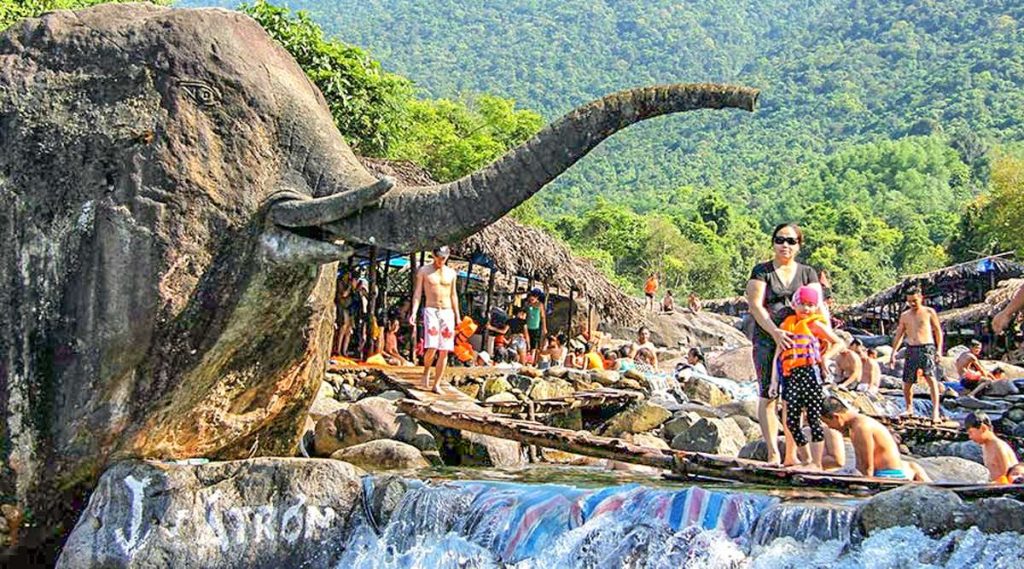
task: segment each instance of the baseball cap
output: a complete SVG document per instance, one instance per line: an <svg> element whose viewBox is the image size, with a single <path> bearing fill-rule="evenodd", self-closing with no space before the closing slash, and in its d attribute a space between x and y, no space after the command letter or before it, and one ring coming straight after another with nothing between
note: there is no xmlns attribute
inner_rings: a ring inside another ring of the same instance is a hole
<svg viewBox="0 0 1024 569"><path fill-rule="evenodd" d="M434 256L446 258L450 256L450 249L447 245L443 245L435 248L432 252Z"/></svg>

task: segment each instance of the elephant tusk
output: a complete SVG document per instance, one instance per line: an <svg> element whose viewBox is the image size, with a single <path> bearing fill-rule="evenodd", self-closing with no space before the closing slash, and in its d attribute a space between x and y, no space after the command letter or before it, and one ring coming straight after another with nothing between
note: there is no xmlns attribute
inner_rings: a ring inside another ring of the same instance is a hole
<svg viewBox="0 0 1024 569"><path fill-rule="evenodd" d="M394 187L395 179L385 176L373 184L351 191L314 199L282 201L273 205L269 211L271 222L284 227L309 227L318 226L347 217L378 200Z"/></svg>

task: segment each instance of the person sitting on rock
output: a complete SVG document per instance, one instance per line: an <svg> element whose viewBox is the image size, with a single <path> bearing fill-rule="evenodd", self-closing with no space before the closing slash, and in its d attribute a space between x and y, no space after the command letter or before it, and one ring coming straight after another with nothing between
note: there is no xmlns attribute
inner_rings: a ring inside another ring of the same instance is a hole
<svg viewBox="0 0 1024 569"><path fill-rule="evenodd" d="M878 353L875 348L868 348L866 349L862 346L859 351L862 361L862 372L861 383L855 387L856 390L874 394L878 392L881 380L881 370L879 362L877 361Z"/></svg>
<svg viewBox="0 0 1024 569"><path fill-rule="evenodd" d="M637 355L641 349L647 349L650 353L651 364L655 369L658 365L656 353L656 349L650 338L651 334L649 328L643 325L639 329L636 341L631 344L628 357L638 360Z"/></svg>
<svg viewBox="0 0 1024 569"><path fill-rule="evenodd" d="M988 468L991 482L1004 484L1009 482L1006 474L1010 467L1018 464L1019 460L1010 445L998 437L994 432L991 420L986 413L979 411L974 411L967 414L962 422L970 440L980 445L982 449L984 464Z"/></svg>
<svg viewBox="0 0 1024 569"><path fill-rule="evenodd" d="M891 432L877 420L859 413L856 409L850 408L838 397L832 396L825 400L821 413L821 420L831 429L836 430L850 437L853 447L857 469L860 474L871 477L902 479L923 482L932 482L927 474L916 464L904 461L901 457L897 443Z"/></svg>
<svg viewBox="0 0 1024 569"><path fill-rule="evenodd" d="M671 290L667 290L661 302L661 311L665 313L670 313L674 312L675 308L674 303L674 299Z"/></svg>
<svg viewBox="0 0 1024 569"><path fill-rule="evenodd" d="M398 366L410 366L414 365L403 357L399 351L398 346L398 331L400 327L400 320L396 317L388 321L385 330L384 335L382 355L389 365Z"/></svg>
<svg viewBox="0 0 1024 569"><path fill-rule="evenodd" d="M605 369L603 359L597 351L596 346L587 343L585 346L584 364L583 369L590 370L599 370L603 371Z"/></svg>
<svg viewBox="0 0 1024 569"><path fill-rule="evenodd" d="M977 340L971 340L969 344L969 350L962 353L955 361L955 366L962 386L968 396L973 396L979 392L983 386L987 385L989 381L994 379L993 375L982 366L978 357L982 350L982 343Z"/></svg>
<svg viewBox="0 0 1024 569"><path fill-rule="evenodd" d="M841 351L835 357L836 376L835 380L839 387L850 389L854 389L861 383L863 375L863 361L860 356L859 350L863 347L859 340L855 339L850 343L848 348Z"/></svg>

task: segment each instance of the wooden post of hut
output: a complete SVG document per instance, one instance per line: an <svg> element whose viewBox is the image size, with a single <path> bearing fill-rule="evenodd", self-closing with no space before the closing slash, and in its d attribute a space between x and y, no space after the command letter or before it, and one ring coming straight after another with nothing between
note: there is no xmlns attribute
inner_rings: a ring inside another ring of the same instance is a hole
<svg viewBox="0 0 1024 569"><path fill-rule="evenodd" d="M369 264L368 268L369 296L367 304L368 312L365 316L366 320L366 326L364 332L367 336L361 356L364 360L373 349L373 342L377 339L369 335L375 327L376 321L377 279L377 246L371 245L369 251Z"/></svg>
<svg viewBox="0 0 1024 569"><path fill-rule="evenodd" d="M415 285L419 266L416 262L416 252L411 252L409 256L410 276L410 303L416 299L411 298L415 291ZM411 313L414 321L411 332L411 339L409 357L409 362L416 363L416 358L417 332L418 328L415 323L418 319L418 315Z"/></svg>
<svg viewBox="0 0 1024 569"><path fill-rule="evenodd" d="M574 313L574 299L575 285L571 285L569 293L569 299L568 322L566 328L566 333L567 337L572 338L572 329Z"/></svg>
<svg viewBox="0 0 1024 569"><path fill-rule="evenodd" d="M379 303L382 311L387 308L387 295L390 267L390 251L386 249L384 255L384 268L382 278L380 301Z"/></svg>
<svg viewBox="0 0 1024 569"><path fill-rule="evenodd" d="M542 322L546 323L546 312L549 300L550 287L549 286L549 281L545 279L543 282L543 290L544 300L541 304L541 309L544 313ZM550 330L545 329L544 332L545 334L550 333ZM543 343L546 339L542 338Z"/></svg>
<svg viewBox="0 0 1024 569"><path fill-rule="evenodd" d="M492 304L492 300L495 284L496 269L493 266L490 270L485 301L485 310L484 317L488 324L490 323ZM488 328L485 326L482 336L482 346L486 349L488 348L489 332ZM493 353L489 354L493 357Z"/></svg>

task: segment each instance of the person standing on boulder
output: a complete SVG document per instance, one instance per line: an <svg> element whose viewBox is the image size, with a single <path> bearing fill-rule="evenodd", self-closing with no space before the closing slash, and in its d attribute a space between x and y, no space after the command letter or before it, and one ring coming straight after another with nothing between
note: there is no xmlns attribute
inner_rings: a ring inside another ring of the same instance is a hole
<svg viewBox="0 0 1024 569"><path fill-rule="evenodd" d="M454 349L455 325L459 318L459 306L456 287L457 273L445 264L451 252L446 245L434 249L432 263L421 267L417 272L413 294L410 323L415 326L415 320L419 307L421 294L426 296L426 304L423 310L423 319L424 365L422 378L424 389L430 390L430 370L436 355L436 381L432 390L440 394L443 376L447 363L447 354Z"/></svg>
<svg viewBox="0 0 1024 569"><path fill-rule="evenodd" d="M644 284L645 302L645 307L652 312L656 312L655 303L655 297L658 287L658 273L654 272L649 277Z"/></svg>
<svg viewBox="0 0 1024 569"><path fill-rule="evenodd" d="M906 290L906 301L909 308L901 314L892 347L889 365L894 367L898 348L906 337L907 347L902 377L905 406L904 416L913 415L913 386L917 383L919 374L926 382L930 390L932 405L932 421L937 423L940 419L939 397L940 393L936 377L937 361L942 352L943 334L935 309L923 305L923 297L921 289L915 285Z"/></svg>
<svg viewBox="0 0 1024 569"><path fill-rule="evenodd" d="M759 396L758 415L761 431L768 447L768 463L780 463L777 437L780 423L777 414L778 407L777 398L769 395L776 347L793 348L793 343L788 334L779 327L786 315L790 298L802 286L818 282L818 275L812 267L799 263L796 259L803 241L803 234L796 224L789 223L778 225L772 232L773 260L755 265L746 286L746 298L756 325L753 339L753 357L756 374L759 382ZM792 449L795 445L789 444L786 449Z"/></svg>

